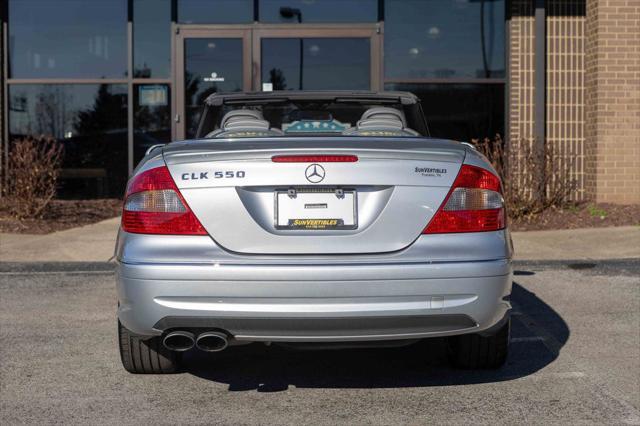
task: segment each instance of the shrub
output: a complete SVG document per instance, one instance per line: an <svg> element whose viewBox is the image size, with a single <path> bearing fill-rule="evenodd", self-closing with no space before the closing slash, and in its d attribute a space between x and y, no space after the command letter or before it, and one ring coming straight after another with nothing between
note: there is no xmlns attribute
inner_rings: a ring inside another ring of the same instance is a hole
<svg viewBox="0 0 640 426"><path fill-rule="evenodd" d="M44 210L55 195L59 170L62 158L62 146L53 138L41 136L42 137L27 137L13 142L8 158L7 181L4 194L8 208L10 214L18 219L24 219L41 217Z"/></svg>
<svg viewBox="0 0 640 426"><path fill-rule="evenodd" d="M513 218L535 215L551 207L563 208L571 204L571 196L576 187L576 181L571 179L569 167L564 163L559 149L551 144L545 143L541 149L537 149L536 140L522 140L512 141L508 147L498 134L494 139L472 140L477 149L487 157L503 180L505 201L509 216Z"/></svg>

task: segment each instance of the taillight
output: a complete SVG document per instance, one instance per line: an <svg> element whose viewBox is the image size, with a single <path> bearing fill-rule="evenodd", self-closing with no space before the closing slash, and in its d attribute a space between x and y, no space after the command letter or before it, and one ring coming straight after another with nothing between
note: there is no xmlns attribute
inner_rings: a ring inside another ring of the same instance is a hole
<svg viewBox="0 0 640 426"><path fill-rule="evenodd" d="M505 212L500 179L490 172L482 168L469 165L463 165L450 191L442 205L422 233L427 234L493 231L505 228Z"/></svg>
<svg viewBox="0 0 640 426"><path fill-rule="evenodd" d="M124 204L122 219L122 228L125 232L144 234L189 235L207 235L206 231L190 209L175 184L166 166L150 169L136 176L128 185Z"/></svg>

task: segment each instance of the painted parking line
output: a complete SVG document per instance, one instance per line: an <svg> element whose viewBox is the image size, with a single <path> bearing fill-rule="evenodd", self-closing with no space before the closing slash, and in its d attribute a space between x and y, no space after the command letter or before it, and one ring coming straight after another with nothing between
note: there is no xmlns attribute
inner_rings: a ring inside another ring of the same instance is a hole
<svg viewBox="0 0 640 426"><path fill-rule="evenodd" d="M569 371L567 372L561 372L545 373L537 372L534 374L524 376L520 375L508 376L504 377L505 380L536 381L551 379L560 379L564 380L581 379L588 377L584 372L578 371Z"/></svg>
<svg viewBox="0 0 640 426"><path fill-rule="evenodd" d="M544 341L547 339L543 336L530 336L528 337L512 337L510 340L511 343L529 342L540 341Z"/></svg>
<svg viewBox="0 0 640 426"><path fill-rule="evenodd" d="M558 356L563 345L547 331L543 327L537 326L532 326L537 323L520 308L516 302L512 301L512 305L516 311L521 312L518 316L518 321L535 337L537 341L541 341L550 352L556 356ZM512 342L519 337L510 339Z"/></svg>

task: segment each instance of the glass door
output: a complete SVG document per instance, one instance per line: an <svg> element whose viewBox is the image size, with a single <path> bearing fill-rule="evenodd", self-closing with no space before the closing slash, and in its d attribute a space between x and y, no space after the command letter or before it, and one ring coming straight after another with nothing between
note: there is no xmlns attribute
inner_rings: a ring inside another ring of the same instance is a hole
<svg viewBox="0 0 640 426"><path fill-rule="evenodd" d="M211 93L220 92L247 91L251 89L251 43L250 30L240 29L232 29L226 30L189 28L180 30L176 37L176 84L178 88L176 96L177 113L175 117L176 121L176 139L191 138L195 136L200 115L205 100Z"/></svg>
<svg viewBox="0 0 640 426"><path fill-rule="evenodd" d="M264 28L253 30L253 60L256 65L253 77L255 90L267 91L274 90L380 90L380 40L376 28Z"/></svg>
<svg viewBox="0 0 640 426"><path fill-rule="evenodd" d="M376 27L370 26L355 28L307 25L300 27L277 25L258 25L239 28L220 28L200 26L178 26L175 38L175 139L194 138L204 102L209 95L216 92L291 90L381 90L381 38Z"/></svg>

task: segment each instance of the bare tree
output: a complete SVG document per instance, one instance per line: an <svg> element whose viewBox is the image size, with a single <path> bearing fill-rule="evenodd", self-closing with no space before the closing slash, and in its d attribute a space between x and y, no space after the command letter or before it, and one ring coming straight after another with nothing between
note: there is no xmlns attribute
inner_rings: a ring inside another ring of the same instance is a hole
<svg viewBox="0 0 640 426"><path fill-rule="evenodd" d="M59 139L64 138L65 129L71 128L74 115L73 111L68 108L72 103L73 98L71 94L65 91L65 88L57 85L44 86L42 91L37 96L37 101L35 107L35 111L37 127L33 133L38 134L47 135Z"/></svg>

